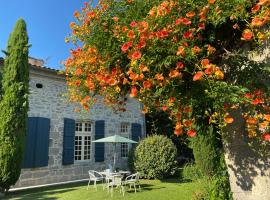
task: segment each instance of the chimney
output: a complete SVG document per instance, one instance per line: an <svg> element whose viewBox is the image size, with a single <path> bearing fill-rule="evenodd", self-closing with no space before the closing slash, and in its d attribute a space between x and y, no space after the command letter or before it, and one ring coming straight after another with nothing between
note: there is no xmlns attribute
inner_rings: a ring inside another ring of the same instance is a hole
<svg viewBox="0 0 270 200"><path fill-rule="evenodd" d="M36 59L36 58L29 57L28 60L29 64L41 67L45 66L44 65L44 60L40 59Z"/></svg>

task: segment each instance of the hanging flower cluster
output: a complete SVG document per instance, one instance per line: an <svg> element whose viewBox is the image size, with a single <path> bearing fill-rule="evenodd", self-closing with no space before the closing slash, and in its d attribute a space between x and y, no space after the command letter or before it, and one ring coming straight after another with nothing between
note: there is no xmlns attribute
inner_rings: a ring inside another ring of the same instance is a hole
<svg viewBox="0 0 270 200"><path fill-rule="evenodd" d="M71 41L79 47L71 52L71 56L65 62L67 79L71 100L82 103L81 104L87 111L95 101L95 96L100 95L104 97L105 103L121 105L117 108L124 111L124 104L121 99L126 95L139 100L145 105L143 112L148 112L152 109L159 109L170 113L171 118L175 120L175 135L181 135L185 133L192 138L196 135L198 112L194 107L196 102L204 102L216 108L209 115L209 122L224 124L233 123L234 119L228 113L224 105L229 103L230 107L236 107L235 101L230 103L229 96L224 101L213 96L228 95L225 91L228 86L225 79L226 75L217 59L222 52L223 44L217 37L217 33L220 27L225 24L231 24L230 29L233 41L243 40L257 44L268 38L269 32L261 28L269 23L270 1L266 0L253 1L193 0L187 1L167 0L163 1L153 0L122 0L118 1L108 0L102 0L96 7L92 7L91 3L85 3L81 12L75 11L76 22L71 22L72 36L65 41ZM243 92L239 92L238 102L243 104L254 105L254 111L256 122L252 123L249 117L252 113L246 113L247 127L250 136L255 136L255 130L262 130L260 135L264 140L269 141L269 114L262 114L256 111L258 105L265 108L263 112L269 112L269 98L265 95L252 94L250 98L245 97ZM224 88L215 91L217 85Z"/></svg>

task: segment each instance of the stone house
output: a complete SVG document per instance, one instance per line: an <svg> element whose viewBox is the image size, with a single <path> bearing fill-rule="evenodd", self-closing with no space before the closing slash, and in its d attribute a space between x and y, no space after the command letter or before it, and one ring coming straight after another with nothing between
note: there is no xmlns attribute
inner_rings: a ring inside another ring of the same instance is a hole
<svg viewBox="0 0 270 200"><path fill-rule="evenodd" d="M24 158L21 175L18 181L14 187L17 188L83 180L88 178L88 169L102 170L108 168L108 164L112 163L113 155L113 147L111 144L97 143L92 143L93 140L116 134L138 141L140 138L145 137L145 116L140 112L142 105L134 99L126 98L126 112L116 113L101 103L96 103L88 113L84 114L74 112L75 105L70 104L66 99L64 95L67 91L65 76L59 74L57 70L45 67L42 60L34 59L30 58L30 90L29 103L30 109L28 115L28 130L27 134ZM130 146L126 143L122 143L117 146L117 167L124 169L127 168L127 157ZM3 58L0 61L0 69L3 65Z"/></svg>

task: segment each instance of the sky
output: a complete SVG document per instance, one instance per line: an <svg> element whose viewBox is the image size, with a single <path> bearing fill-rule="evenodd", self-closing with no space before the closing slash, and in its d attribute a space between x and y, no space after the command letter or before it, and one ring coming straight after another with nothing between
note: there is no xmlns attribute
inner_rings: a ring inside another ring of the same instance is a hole
<svg viewBox="0 0 270 200"><path fill-rule="evenodd" d="M58 69L63 69L61 62L69 56L69 51L72 46L64 41L65 37L71 33L69 26L70 22L74 20L73 14L75 10L80 10L86 0L7 0L0 0L0 50L5 50L10 32L12 31L16 22L19 18L23 18L26 21L29 39L29 42L32 46L29 51L29 56L44 60L47 67ZM4 55L1 51L0 57L4 57Z"/></svg>

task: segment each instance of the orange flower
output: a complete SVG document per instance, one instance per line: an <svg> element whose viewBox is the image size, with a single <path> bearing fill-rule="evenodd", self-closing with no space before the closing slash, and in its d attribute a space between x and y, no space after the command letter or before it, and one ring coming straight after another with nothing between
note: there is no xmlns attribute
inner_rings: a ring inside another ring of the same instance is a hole
<svg viewBox="0 0 270 200"><path fill-rule="evenodd" d="M248 41L252 39L253 38L253 34L251 30L249 29L245 29L242 34L242 38L240 39L245 40L247 40Z"/></svg>
<svg viewBox="0 0 270 200"><path fill-rule="evenodd" d="M163 81L164 79L163 75L158 73L158 74L155 75L155 78L160 81Z"/></svg>
<svg viewBox="0 0 270 200"><path fill-rule="evenodd" d="M143 82L143 87L146 89L150 89L152 85L150 81L147 80Z"/></svg>
<svg viewBox="0 0 270 200"><path fill-rule="evenodd" d="M187 31L183 34L183 38L186 39L191 39L193 36L193 31L189 30Z"/></svg>
<svg viewBox="0 0 270 200"><path fill-rule="evenodd" d="M256 5L252 7L251 11L253 12L251 13L255 13L259 11L261 6L258 4L256 4Z"/></svg>
<svg viewBox="0 0 270 200"><path fill-rule="evenodd" d="M253 105L257 105L261 103L263 103L263 99L261 98L257 98L253 100L252 103Z"/></svg>
<svg viewBox="0 0 270 200"><path fill-rule="evenodd" d="M191 25L192 22L187 18L178 18L175 23L177 25L183 24L186 25Z"/></svg>
<svg viewBox="0 0 270 200"><path fill-rule="evenodd" d="M253 18L251 24L252 26L256 26L259 27L264 25L265 21L264 19L258 17L254 17L256 18Z"/></svg>
<svg viewBox="0 0 270 200"><path fill-rule="evenodd" d="M132 42L132 41L128 42L127 42L123 44L121 48L122 52L126 53L125 52L130 48L128 47L131 47L133 43Z"/></svg>
<svg viewBox="0 0 270 200"><path fill-rule="evenodd" d="M265 141L266 141L270 142L270 134L269 133L265 133L262 135L262 139Z"/></svg>
<svg viewBox="0 0 270 200"><path fill-rule="evenodd" d="M177 62L176 67L176 69L183 69L184 68L184 64L181 62Z"/></svg>
<svg viewBox="0 0 270 200"><path fill-rule="evenodd" d="M202 59L201 62L202 66L206 67L207 66L211 63L210 62L208 59Z"/></svg>
<svg viewBox="0 0 270 200"><path fill-rule="evenodd" d="M190 137L195 137L196 135L196 131L192 129L187 131L187 135Z"/></svg>
<svg viewBox="0 0 270 200"><path fill-rule="evenodd" d="M183 122L184 126L189 127L191 127L193 124L193 120L184 120Z"/></svg>
<svg viewBox="0 0 270 200"><path fill-rule="evenodd" d="M204 30L205 28L205 23L199 23L199 25L198 25L200 30Z"/></svg>
<svg viewBox="0 0 270 200"><path fill-rule="evenodd" d="M137 26L137 22L133 21L130 23L131 28L132 27L133 27Z"/></svg>
<svg viewBox="0 0 270 200"><path fill-rule="evenodd" d="M253 125L257 124L257 119L253 118L248 118L246 121L248 124Z"/></svg>
<svg viewBox="0 0 270 200"><path fill-rule="evenodd" d="M215 48L210 45L209 44L207 50L209 54L213 54L216 50Z"/></svg>
<svg viewBox="0 0 270 200"><path fill-rule="evenodd" d="M128 27L127 26L123 26L122 28L122 32L124 32L128 31Z"/></svg>
<svg viewBox="0 0 270 200"><path fill-rule="evenodd" d="M216 78L222 80L224 78L224 74L217 66L216 68L215 71L216 69L215 74Z"/></svg>
<svg viewBox="0 0 270 200"><path fill-rule="evenodd" d="M77 68L75 72L75 73L76 76L80 76L83 72L84 71L80 68Z"/></svg>
<svg viewBox="0 0 270 200"><path fill-rule="evenodd" d="M240 29L239 25L237 23L233 25L233 29Z"/></svg>
<svg viewBox="0 0 270 200"><path fill-rule="evenodd" d="M73 29L76 24L75 22L71 22L70 24L70 28Z"/></svg>
<svg viewBox="0 0 270 200"><path fill-rule="evenodd" d="M146 46L146 44L145 40L140 40L140 41L137 46L138 49L140 49Z"/></svg>
<svg viewBox="0 0 270 200"><path fill-rule="evenodd" d="M191 113L192 112L192 108L190 106L186 106L183 111L185 113Z"/></svg>
<svg viewBox="0 0 270 200"><path fill-rule="evenodd" d="M175 129L174 132L174 134L178 136L182 134L183 134L183 129Z"/></svg>
<svg viewBox="0 0 270 200"><path fill-rule="evenodd" d="M253 96L251 93L246 93L245 95L245 99L246 98L250 99L254 97Z"/></svg>
<svg viewBox="0 0 270 200"><path fill-rule="evenodd" d="M259 5L263 5L270 2L268 1L270 0L259 0L258 6Z"/></svg>
<svg viewBox="0 0 270 200"><path fill-rule="evenodd" d="M127 34L127 37L131 39L134 39L135 37L134 31L133 30L129 30Z"/></svg>
<svg viewBox="0 0 270 200"><path fill-rule="evenodd" d="M193 77L193 81L197 81L201 79L203 77L204 73L201 71L197 72Z"/></svg>
<svg viewBox="0 0 270 200"><path fill-rule="evenodd" d="M224 121L228 124L233 123L234 119L232 117L228 116L227 115L224 119Z"/></svg>
<svg viewBox="0 0 270 200"><path fill-rule="evenodd" d="M182 74L176 70L172 70L171 72L170 70L169 76L170 78L174 78L181 77Z"/></svg>
<svg viewBox="0 0 270 200"><path fill-rule="evenodd" d="M264 119L270 122L270 114L265 114L264 117Z"/></svg>
<svg viewBox="0 0 270 200"><path fill-rule="evenodd" d="M74 17L77 18L81 17L80 16L80 13L77 11L74 12Z"/></svg>
<svg viewBox="0 0 270 200"><path fill-rule="evenodd" d="M195 12L193 11L191 11L187 13L186 16L190 18L194 17L195 16Z"/></svg>
<svg viewBox="0 0 270 200"><path fill-rule="evenodd" d="M165 111L169 110L168 109L168 106L164 105L163 107L162 105L162 110Z"/></svg>
<svg viewBox="0 0 270 200"><path fill-rule="evenodd" d="M114 22L118 22L119 20L119 18L115 16L115 17L112 18Z"/></svg>
<svg viewBox="0 0 270 200"><path fill-rule="evenodd" d="M214 72L214 67L211 65L207 65L209 66L205 69L204 73L205 71L205 74L210 75Z"/></svg>
<svg viewBox="0 0 270 200"><path fill-rule="evenodd" d="M139 68L141 72L149 72L150 71L148 67L144 65L140 65Z"/></svg>
<svg viewBox="0 0 270 200"><path fill-rule="evenodd" d="M179 122L176 122L175 129L182 129L182 125L181 122L177 121Z"/></svg>
<svg viewBox="0 0 270 200"><path fill-rule="evenodd" d="M87 103L90 99L90 97L89 96L85 96L81 101L81 104L83 104Z"/></svg>
<svg viewBox="0 0 270 200"><path fill-rule="evenodd" d="M95 12L91 11L93 12L87 12L86 15L91 19L93 19L95 16Z"/></svg>
<svg viewBox="0 0 270 200"><path fill-rule="evenodd" d="M201 52L201 50L198 46L194 46L192 49L192 51L195 55L196 54Z"/></svg>
<svg viewBox="0 0 270 200"><path fill-rule="evenodd" d="M262 129L268 128L266 127L269 125L269 121L263 121L263 122L259 124L259 127Z"/></svg>
<svg viewBox="0 0 270 200"><path fill-rule="evenodd" d="M142 58L141 57L141 52L140 51L136 51L132 53L131 58L135 60Z"/></svg>
<svg viewBox="0 0 270 200"><path fill-rule="evenodd" d="M131 89L130 97L134 98L135 97L137 96L137 88L134 86L132 86Z"/></svg>
<svg viewBox="0 0 270 200"><path fill-rule="evenodd" d="M215 0L208 0L209 5L210 4L214 4L215 2Z"/></svg>
<svg viewBox="0 0 270 200"><path fill-rule="evenodd" d="M178 57L180 55L184 57L186 55L185 51L185 47L181 46L180 47L179 45L178 50L176 54Z"/></svg>
<svg viewBox="0 0 270 200"><path fill-rule="evenodd" d="M176 98L174 97L170 97L168 100L169 103L174 103L176 100Z"/></svg>

